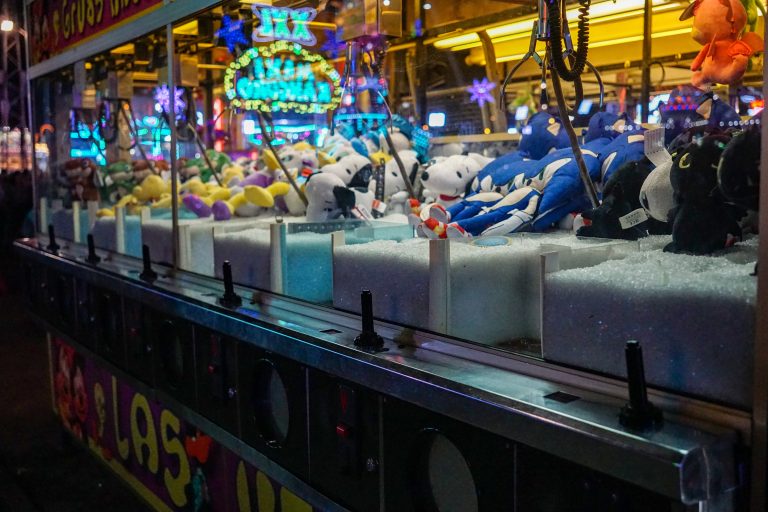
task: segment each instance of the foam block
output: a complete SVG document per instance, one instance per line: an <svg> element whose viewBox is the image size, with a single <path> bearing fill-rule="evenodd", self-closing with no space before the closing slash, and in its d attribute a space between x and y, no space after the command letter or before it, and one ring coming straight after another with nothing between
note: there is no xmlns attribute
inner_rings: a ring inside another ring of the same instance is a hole
<svg viewBox="0 0 768 512"><path fill-rule="evenodd" d="M557 251L561 264L573 266L622 256L628 245L625 241L580 240L569 234L521 234L512 236L477 238L468 243L456 240L450 240L450 267L445 274L450 283L442 283L449 291L442 296L435 288L430 294L430 268L427 240L413 240L401 243L381 242L336 248L334 255L334 306L356 312L360 311L359 294L361 289L371 289L374 296L374 314L379 318L419 328L430 329L429 306L442 307L429 301L447 301L447 321L442 329L448 334L496 347L521 338L540 339L541 253Z"/></svg>
<svg viewBox="0 0 768 512"><path fill-rule="evenodd" d="M429 299L429 256L428 241L424 239L409 239L401 242L384 240L363 244L341 246L334 249L333 266L333 305L340 309L360 313L360 293L363 288L372 291L374 316L397 323L426 329L428 325Z"/></svg>
<svg viewBox="0 0 768 512"><path fill-rule="evenodd" d="M624 342L637 339L643 347L647 380L652 385L745 407L751 405L753 344L755 324L756 277L751 276L757 256L756 239L739 244L715 256L696 256L665 253L658 248L639 251L620 260L607 261L593 266L552 272L545 277L543 340L544 357L550 360L625 378Z"/></svg>

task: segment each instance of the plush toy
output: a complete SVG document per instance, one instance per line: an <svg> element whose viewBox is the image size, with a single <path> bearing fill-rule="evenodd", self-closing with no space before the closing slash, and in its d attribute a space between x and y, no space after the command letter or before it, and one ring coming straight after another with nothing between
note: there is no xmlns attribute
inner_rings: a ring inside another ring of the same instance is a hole
<svg viewBox="0 0 768 512"><path fill-rule="evenodd" d="M747 13L740 0L694 0L680 16L680 21L694 17L692 33L693 40L704 46L693 60L690 68L692 72L691 83L697 87L704 87L715 83L732 84L740 80L746 70L750 56L763 48L762 38L753 32L743 33L747 20Z"/></svg>
<svg viewBox="0 0 768 512"><path fill-rule="evenodd" d="M86 159L73 159L64 163L64 173L72 201L98 201L99 197L99 191L96 184L97 172L97 167L95 163Z"/></svg>
<svg viewBox="0 0 768 512"><path fill-rule="evenodd" d="M130 163L123 161L118 161L104 167L101 172L102 178L101 196L102 200L111 204L115 203L120 199L130 194L136 183L133 176L133 169Z"/></svg>
<svg viewBox="0 0 768 512"><path fill-rule="evenodd" d="M143 179L140 185L135 186L132 192L133 197L141 203L146 203L159 200L166 194L170 194L170 184L162 179L161 177L155 174L151 174Z"/></svg>
<svg viewBox="0 0 768 512"><path fill-rule="evenodd" d="M509 185L515 176L520 174L519 167L521 162L526 159L537 160L542 160L561 148L569 151L570 143L558 119L544 112L540 112L531 117L528 124L524 128L518 151L502 156L483 168L472 185L471 193L494 192L504 195L509 189ZM585 138L585 143L597 139L611 139L628 129L632 131L637 127L625 118L606 112L601 112L591 117Z"/></svg>
<svg viewBox="0 0 768 512"><path fill-rule="evenodd" d="M718 166L717 175L719 189L727 200L745 209L757 211L759 205L761 138L759 126L753 126L733 136L723 152Z"/></svg>
<svg viewBox="0 0 768 512"><path fill-rule="evenodd" d="M644 213L628 215L636 211L644 212L640 204L639 197L640 189L653 168L651 162L645 159L626 162L612 174L603 187L602 202L598 208L586 210L581 214L586 224L577 231L578 236L635 240L648 234L664 234L669 232L665 224L650 218Z"/></svg>
<svg viewBox="0 0 768 512"><path fill-rule="evenodd" d="M447 210L436 205L420 215L423 222L416 231L429 237L458 237L484 235L500 235L527 229L542 231L554 225L571 212L581 211L589 206L575 159L570 149L566 148L551 153L541 160L530 160L518 162L515 173L503 187L503 192L490 191L473 194ZM599 137L583 145L581 151L590 176L594 182L600 178L602 163L600 153L612 140L607 137ZM615 131L607 132L616 135Z"/></svg>
<svg viewBox="0 0 768 512"><path fill-rule="evenodd" d="M327 165L320 168L320 172L334 174L344 182L345 186L354 187L367 187L372 175L373 168L371 162L367 157L355 153L346 156L342 158L334 164Z"/></svg>
<svg viewBox="0 0 768 512"><path fill-rule="evenodd" d="M143 160L132 161L133 179L135 184L141 183L144 179L153 174L152 169L147 161Z"/></svg>
<svg viewBox="0 0 768 512"><path fill-rule="evenodd" d="M741 230L733 213L727 206L717 186L717 169L723 150L729 140L725 135L712 134L693 141L675 154L671 169L670 176L675 198L675 207L671 213L673 241L663 249L669 252L700 254L708 254L726 247L731 240L731 236L741 236Z"/></svg>
<svg viewBox="0 0 768 512"><path fill-rule="evenodd" d="M396 161L391 159L385 164L383 176L383 200L387 205L387 213L399 213L406 214L410 213L409 199L408 194L407 187ZM398 152L398 155L404 166L408 175L409 182L414 183L420 166L417 152L407 149ZM378 184L376 179L372 179L369 184L369 190L375 193Z"/></svg>
<svg viewBox="0 0 768 512"><path fill-rule="evenodd" d="M197 175L204 184L213 179L213 172L220 176L225 167L232 164L230 157L227 154L210 149L205 153L213 168L212 170L205 158L183 159L179 159L179 173L183 180L189 179Z"/></svg>
<svg viewBox="0 0 768 512"><path fill-rule="evenodd" d="M437 161L428 167L421 175L421 181L425 188L424 196L433 197L434 201L444 207L448 207L461 201L462 197L469 191L471 185L481 169L494 160L475 153L471 153L467 155L456 155Z"/></svg>

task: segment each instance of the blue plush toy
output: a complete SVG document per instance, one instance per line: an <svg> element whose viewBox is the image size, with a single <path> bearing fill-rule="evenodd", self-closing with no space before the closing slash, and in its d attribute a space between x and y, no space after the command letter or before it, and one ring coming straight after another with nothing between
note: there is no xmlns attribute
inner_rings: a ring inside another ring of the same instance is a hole
<svg viewBox="0 0 768 512"><path fill-rule="evenodd" d="M476 193L493 191L503 195L507 190L503 188L518 172L517 167L519 163L525 160L539 160L556 150L569 147L568 137L559 120L546 112L538 112L532 116L522 130L522 135L517 151L498 158L485 167L479 174L472 186L472 192Z"/></svg>
<svg viewBox="0 0 768 512"><path fill-rule="evenodd" d="M481 171L475 192L448 210L433 206L422 211L420 233L428 237L451 237L502 234L528 229L542 231L557 223L569 213L583 210L591 206L583 185L576 161L570 148L564 148L548 154L539 160L512 160L508 158L505 166L496 166L493 173L488 173L488 167ZM582 147L582 154L589 174L594 182L608 178L621 164L643 158L643 135L641 129L623 116L602 112L592 116L587 133L587 141Z"/></svg>
<svg viewBox="0 0 768 512"><path fill-rule="evenodd" d="M643 159L645 153L644 144L644 129L639 129L625 132L618 136L609 144L601 150L601 154L602 168L600 181L606 184L614 172L625 164Z"/></svg>

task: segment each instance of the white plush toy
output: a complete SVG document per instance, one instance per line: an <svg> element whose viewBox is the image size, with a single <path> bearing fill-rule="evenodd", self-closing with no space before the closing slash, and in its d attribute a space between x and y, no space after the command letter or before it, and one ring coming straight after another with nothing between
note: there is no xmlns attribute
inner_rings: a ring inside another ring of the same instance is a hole
<svg viewBox="0 0 768 512"><path fill-rule="evenodd" d="M342 180L345 186L350 186L367 187L369 182L372 171L372 166L371 161L366 157L355 153L344 157L333 164L326 165L320 168L320 172L334 174Z"/></svg>
<svg viewBox="0 0 768 512"><path fill-rule="evenodd" d="M394 150L398 152L411 149L411 142L399 129L393 128L388 130L394 146ZM381 133L380 138L380 147L385 151L391 153L394 151L390 148L385 136Z"/></svg>
<svg viewBox="0 0 768 512"><path fill-rule="evenodd" d="M662 222L669 222L669 212L674 206L674 193L670 179L672 163L671 159L658 166L650 173L641 186L640 195L640 203L649 215L651 217Z"/></svg>
<svg viewBox="0 0 768 512"><path fill-rule="evenodd" d="M448 144L441 144L435 145L430 148L430 154L433 158L436 157L447 157L455 155L461 155L463 151L463 146L459 143L450 143Z"/></svg>
<svg viewBox="0 0 768 512"><path fill-rule="evenodd" d="M374 194L370 191L364 192L346 187L343 181L336 174L320 172L312 175L306 184L305 193L309 203L306 210L306 222L321 222L349 216L352 209L357 206L364 206L370 213L374 198Z"/></svg>
<svg viewBox="0 0 768 512"><path fill-rule="evenodd" d="M447 208L459 202L480 170L493 160L476 153L471 153L467 155L455 155L442 159L435 159L433 164L428 167L426 171L422 173L421 180L425 188L425 196Z"/></svg>
<svg viewBox="0 0 768 512"><path fill-rule="evenodd" d="M384 188L383 199L387 206L386 214L398 213L405 214L410 213L410 206L407 205L409 199L406 185L396 161L394 157L385 164L384 179ZM418 155L414 150L406 149L397 152L402 162L409 178L413 181L418 171L419 165ZM369 190L375 193L377 185L377 181L373 178L369 185Z"/></svg>

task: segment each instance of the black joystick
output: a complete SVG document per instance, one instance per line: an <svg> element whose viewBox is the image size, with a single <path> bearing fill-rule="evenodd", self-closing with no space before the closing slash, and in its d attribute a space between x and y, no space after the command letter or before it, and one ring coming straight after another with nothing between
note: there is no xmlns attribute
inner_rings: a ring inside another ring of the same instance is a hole
<svg viewBox="0 0 768 512"><path fill-rule="evenodd" d="M224 294L220 299L220 304L226 307L230 308L239 307L242 303L242 299L234 290L231 266L230 262L228 260L223 263Z"/></svg>
<svg viewBox="0 0 768 512"><path fill-rule="evenodd" d="M383 338L376 333L374 329L372 299L372 293L368 290L362 290L361 296L362 331L356 338L354 344L364 350L374 352L378 352L386 350L383 346L384 344Z"/></svg>
<svg viewBox="0 0 768 512"><path fill-rule="evenodd" d="M59 251L60 247L56 242L55 230L53 224L49 224L48 227L49 243L47 247L47 250L53 253L57 253Z"/></svg>
<svg viewBox="0 0 768 512"><path fill-rule="evenodd" d="M621 425L631 430L642 431L659 428L663 422L662 411L648 401L642 352L639 342L632 340L626 343L625 350L629 393L629 401L622 409L619 416Z"/></svg>
<svg viewBox="0 0 768 512"><path fill-rule="evenodd" d="M157 273L153 271L151 264L150 250L148 245L144 244L142 247L143 265L143 270L139 276L143 280L148 282L152 282L158 278Z"/></svg>
<svg viewBox="0 0 768 512"><path fill-rule="evenodd" d="M102 259L97 255L95 251L95 247L94 238L92 234L88 234L87 237L88 255L86 258L86 262L93 264L98 264Z"/></svg>

